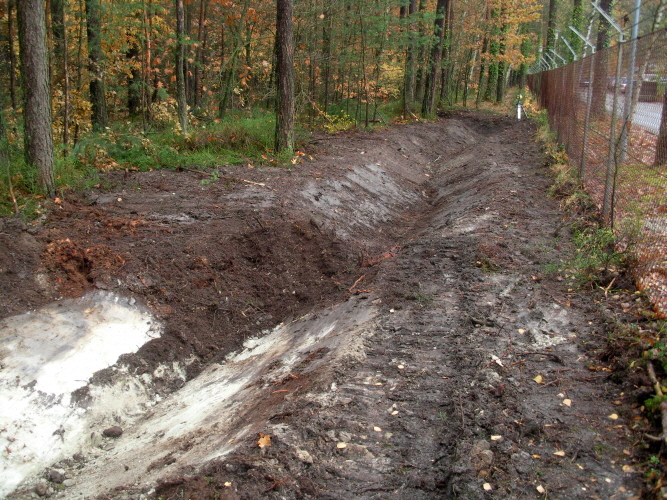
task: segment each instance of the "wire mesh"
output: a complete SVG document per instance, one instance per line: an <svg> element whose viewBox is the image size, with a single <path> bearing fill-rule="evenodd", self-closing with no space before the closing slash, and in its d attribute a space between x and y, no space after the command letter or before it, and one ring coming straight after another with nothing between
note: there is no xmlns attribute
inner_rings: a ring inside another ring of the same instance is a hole
<svg viewBox="0 0 667 500"><path fill-rule="evenodd" d="M633 269L639 288L647 292L660 315L667 318L667 105L667 28L627 42L620 43L562 67L529 76L529 86L543 108L547 109L551 128L556 132L558 142L564 146L571 162L577 166L584 186L600 208L605 224L615 230L619 245L630 250L637 264Z"/></svg>

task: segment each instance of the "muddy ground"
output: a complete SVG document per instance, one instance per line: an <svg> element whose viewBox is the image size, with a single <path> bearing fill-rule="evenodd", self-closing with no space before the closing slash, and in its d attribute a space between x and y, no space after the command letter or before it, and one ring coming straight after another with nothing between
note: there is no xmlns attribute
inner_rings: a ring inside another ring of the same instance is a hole
<svg viewBox="0 0 667 500"><path fill-rule="evenodd" d="M569 222L546 192L551 183L543 154L533 140L534 125L498 115L465 113L379 131L312 138L300 163L291 169L243 166L206 171L113 172L89 192L66 193L41 220L27 224L11 219L0 220L0 319L99 289L135 298L151 310L163 324L163 335L118 362L134 375L153 374L164 363L182 363L186 378L153 376L152 392L178 403L180 391L274 326L332 320L332 330L348 321L339 341L316 344L276 377L282 359L258 367L253 401L243 401L243 411L218 418L245 432L218 436L230 444L218 458L194 451L212 432L211 421L189 437L127 461L114 455L112 445L57 462L72 481L39 491L58 498L150 498L231 499L282 498L360 499L501 498L626 499L644 496L642 478L648 453L634 427L647 424L640 407L649 385L639 370L628 370L610 355L611 309L634 313L632 290L605 298L604 292L574 290L568 276L556 270L571 254ZM95 374L89 387L113 384L117 368ZM21 486L11 498L35 497L35 482L49 470ZM125 423L126 449L132 426L150 425L152 412ZM82 409L91 401L88 387L76 394Z"/></svg>

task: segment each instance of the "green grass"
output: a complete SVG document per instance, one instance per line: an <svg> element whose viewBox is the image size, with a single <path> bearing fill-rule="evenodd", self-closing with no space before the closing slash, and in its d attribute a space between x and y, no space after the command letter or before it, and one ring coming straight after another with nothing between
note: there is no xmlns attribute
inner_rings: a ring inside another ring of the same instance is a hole
<svg viewBox="0 0 667 500"><path fill-rule="evenodd" d="M261 165L292 166L291 155L273 153L276 114L262 110L230 112L225 120L207 119L194 123L189 134L184 136L168 123L153 127L146 133L142 132L141 124L133 122L115 123L102 134L89 134L82 138L65 157L56 153L54 168L59 193L72 189L81 189L100 184L102 173L115 170L144 171L181 168L202 169L249 163ZM25 163L22 151L16 144L9 148L9 163L0 166L0 216L14 215L16 211L10 190L10 184L21 216L29 220L39 214L39 206L43 199L36 172ZM297 146L306 134L303 130L297 129Z"/></svg>
<svg viewBox="0 0 667 500"><path fill-rule="evenodd" d="M576 284L582 288L599 285L601 277L610 272L616 272L625 265L625 254L615 251L615 239L613 230L605 228L596 228L585 225L574 225L572 235L572 241L575 248L574 256L564 263L563 267L573 278Z"/></svg>

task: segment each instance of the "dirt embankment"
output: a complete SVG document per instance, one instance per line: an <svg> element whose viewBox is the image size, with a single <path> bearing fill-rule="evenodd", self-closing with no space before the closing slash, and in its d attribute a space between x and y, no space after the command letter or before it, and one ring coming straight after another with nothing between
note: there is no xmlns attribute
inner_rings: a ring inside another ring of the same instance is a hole
<svg viewBox="0 0 667 500"><path fill-rule="evenodd" d="M310 159L292 170L240 167L221 167L218 179L187 171L108 175L100 189L67 198L42 223L26 228L12 221L1 222L0 289L7 300L0 303L0 318L67 296L76 296L95 288L137 297L164 322L164 334L121 361L133 375L150 374L165 402L140 417L127 418L128 429L112 446L57 463L73 479L60 498L260 498L638 498L641 488L630 426L640 416L635 392L642 378L616 383L598 354L608 333L593 298L569 291L567 280L546 270L569 256L569 238L556 202L546 196L549 179L530 124L498 116L468 114L371 133L317 138ZM170 412L213 396L204 380L217 370L238 384L224 413L193 417L197 425L167 439ZM184 364L188 376L159 386L155 370L172 361ZM269 344L247 344L248 337L284 322ZM91 387L114 383L113 369L92 379ZM246 348L243 360L223 363L229 352ZM28 481L17 497L35 487Z"/></svg>

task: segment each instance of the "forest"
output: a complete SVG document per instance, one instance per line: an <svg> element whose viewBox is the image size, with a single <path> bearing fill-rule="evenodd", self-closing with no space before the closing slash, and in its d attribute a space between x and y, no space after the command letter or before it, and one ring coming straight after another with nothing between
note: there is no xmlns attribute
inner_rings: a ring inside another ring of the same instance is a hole
<svg viewBox="0 0 667 500"><path fill-rule="evenodd" d="M374 0L366 2L347 0L280 0L276 3L251 0L77 0L7 0L1 3L2 122L0 128L0 213L30 211L38 199L87 181L95 184L95 173L117 169L140 170L169 167L206 168L228 163L291 164L299 162L298 140L306 131L319 128L332 132L432 117L439 109L504 102L508 86L524 86L527 71L536 65L541 51L557 50L569 61L587 48L569 25L589 33L600 29L592 6L576 0L572 3L552 0L546 6L535 0ZM663 23L664 2L654 0L643 7L642 31L655 30ZM614 16L626 17L632 6L605 1L600 5Z"/></svg>

